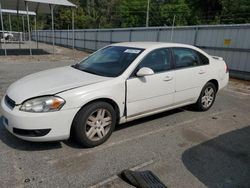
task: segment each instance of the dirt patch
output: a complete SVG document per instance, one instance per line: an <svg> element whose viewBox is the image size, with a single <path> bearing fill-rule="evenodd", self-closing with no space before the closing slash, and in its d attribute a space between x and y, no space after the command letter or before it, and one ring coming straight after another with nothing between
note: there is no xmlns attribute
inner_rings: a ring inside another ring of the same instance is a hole
<svg viewBox="0 0 250 188"><path fill-rule="evenodd" d="M184 129L183 128L182 133L183 138L184 138L188 141L195 143L199 143L207 140L209 138L203 134L203 133L188 129Z"/></svg>
<svg viewBox="0 0 250 188"><path fill-rule="evenodd" d="M35 42L32 42L31 47L32 45L32 50L33 54L32 56L28 55L30 54L29 46L27 43L22 45L20 50L18 44L8 44L8 46L6 46L8 56L4 56L2 53L0 56L0 62L20 62L51 61L66 61L64 60L71 61L78 61L89 54L90 53L74 49L73 51L72 49L59 46L55 46L54 51L55 52L53 55L53 46L48 44L43 43L39 43L38 50Z"/></svg>
<svg viewBox="0 0 250 188"><path fill-rule="evenodd" d="M229 83L228 88L232 89L232 90L240 92L247 93L249 94L250 92L250 81L241 80L237 79L233 79L231 78Z"/></svg>

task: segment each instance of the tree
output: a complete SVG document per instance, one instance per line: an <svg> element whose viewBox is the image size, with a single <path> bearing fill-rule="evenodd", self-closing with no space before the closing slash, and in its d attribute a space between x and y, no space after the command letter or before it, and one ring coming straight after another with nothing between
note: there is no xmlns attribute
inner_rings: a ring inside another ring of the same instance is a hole
<svg viewBox="0 0 250 188"><path fill-rule="evenodd" d="M221 23L228 24L232 24L249 23L250 21L250 1L248 0L240 0L236 1L230 0L220 0L221 5L222 5L221 22Z"/></svg>
<svg viewBox="0 0 250 188"><path fill-rule="evenodd" d="M196 18L193 23L194 24L210 24L210 22L214 22L218 17L221 13L222 7L220 0L192 0L187 2L189 2L189 5L192 10L192 13L195 18Z"/></svg>
<svg viewBox="0 0 250 188"><path fill-rule="evenodd" d="M239 1L231 0L150 0L149 21L149 26L171 26L173 21L173 17L176 17L175 25L187 25L210 24L231 24L250 23L250 0L237 0ZM74 3L78 5L78 7L75 11L75 29L98 28L109 28L132 27L144 27L146 23L147 1L149 0L70 0ZM70 8L60 6L55 11L55 29L66 29L71 28L72 21L71 19L72 13ZM51 29L51 16L49 15L38 15L37 29ZM17 16L12 16L12 28L17 31L18 21ZM5 28L9 30L8 19L7 14L4 17L4 22ZM31 25L34 29L34 22L31 18ZM22 25L20 22L20 31L22 31Z"/></svg>
<svg viewBox="0 0 250 188"><path fill-rule="evenodd" d="M172 0L170 1L165 1L163 5L160 8L160 13L161 18L160 19L160 25L166 25L171 26L173 21L173 17L175 16L176 17L175 21L175 25L188 25L189 23L190 18L191 14L191 11L186 1L184 0Z"/></svg>
<svg viewBox="0 0 250 188"><path fill-rule="evenodd" d="M122 27L141 27L145 26L146 17L147 5L147 0L121 0L119 5L115 12L117 21L119 19L117 22L117 25L119 25Z"/></svg>

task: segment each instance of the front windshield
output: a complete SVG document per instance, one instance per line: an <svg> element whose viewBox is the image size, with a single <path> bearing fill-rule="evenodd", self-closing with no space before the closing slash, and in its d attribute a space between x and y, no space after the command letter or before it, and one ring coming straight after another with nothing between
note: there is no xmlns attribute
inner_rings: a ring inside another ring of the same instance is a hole
<svg viewBox="0 0 250 188"><path fill-rule="evenodd" d="M143 50L144 49L133 48L118 46L110 46L103 49L102 49L91 55L87 58L83 60L79 63L75 65L75 68L90 73L102 76L112 77L116 77L122 74L126 69L139 55Z"/></svg>

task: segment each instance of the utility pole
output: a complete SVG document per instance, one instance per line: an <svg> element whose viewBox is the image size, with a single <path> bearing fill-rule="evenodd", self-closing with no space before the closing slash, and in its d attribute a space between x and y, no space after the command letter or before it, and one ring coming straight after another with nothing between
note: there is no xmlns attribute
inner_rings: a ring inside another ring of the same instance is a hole
<svg viewBox="0 0 250 188"><path fill-rule="evenodd" d="M147 9L146 22L146 27L149 27L149 10L150 4L150 0L148 0L147 3Z"/></svg>
<svg viewBox="0 0 250 188"><path fill-rule="evenodd" d="M90 14L90 0L87 0L87 10L89 16Z"/></svg>
<svg viewBox="0 0 250 188"><path fill-rule="evenodd" d="M12 32L12 26L11 19L11 15L9 13L8 17L9 15L9 24L10 32Z"/></svg>

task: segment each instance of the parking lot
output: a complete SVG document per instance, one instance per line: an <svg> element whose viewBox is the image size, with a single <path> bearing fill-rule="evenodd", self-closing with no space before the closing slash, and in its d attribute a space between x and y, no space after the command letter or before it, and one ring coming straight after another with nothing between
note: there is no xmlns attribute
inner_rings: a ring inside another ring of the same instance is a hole
<svg viewBox="0 0 250 188"><path fill-rule="evenodd" d="M234 80L230 80L229 86L218 94L215 104L208 112L197 112L188 107L173 110L117 126L115 131L107 142L93 149L81 148L72 141L67 141L47 143L33 143L21 140L8 133L0 122L0 187L122 187L131 187L119 178L119 174L123 169L146 170L151 170L169 187L250 187L250 86L250 82ZM73 59L71 50L57 46L55 56L46 54L31 57L27 56L0 56L0 98L4 97L4 92L11 83L27 74L56 67L72 64L82 57L87 56L85 52L76 51Z"/></svg>

